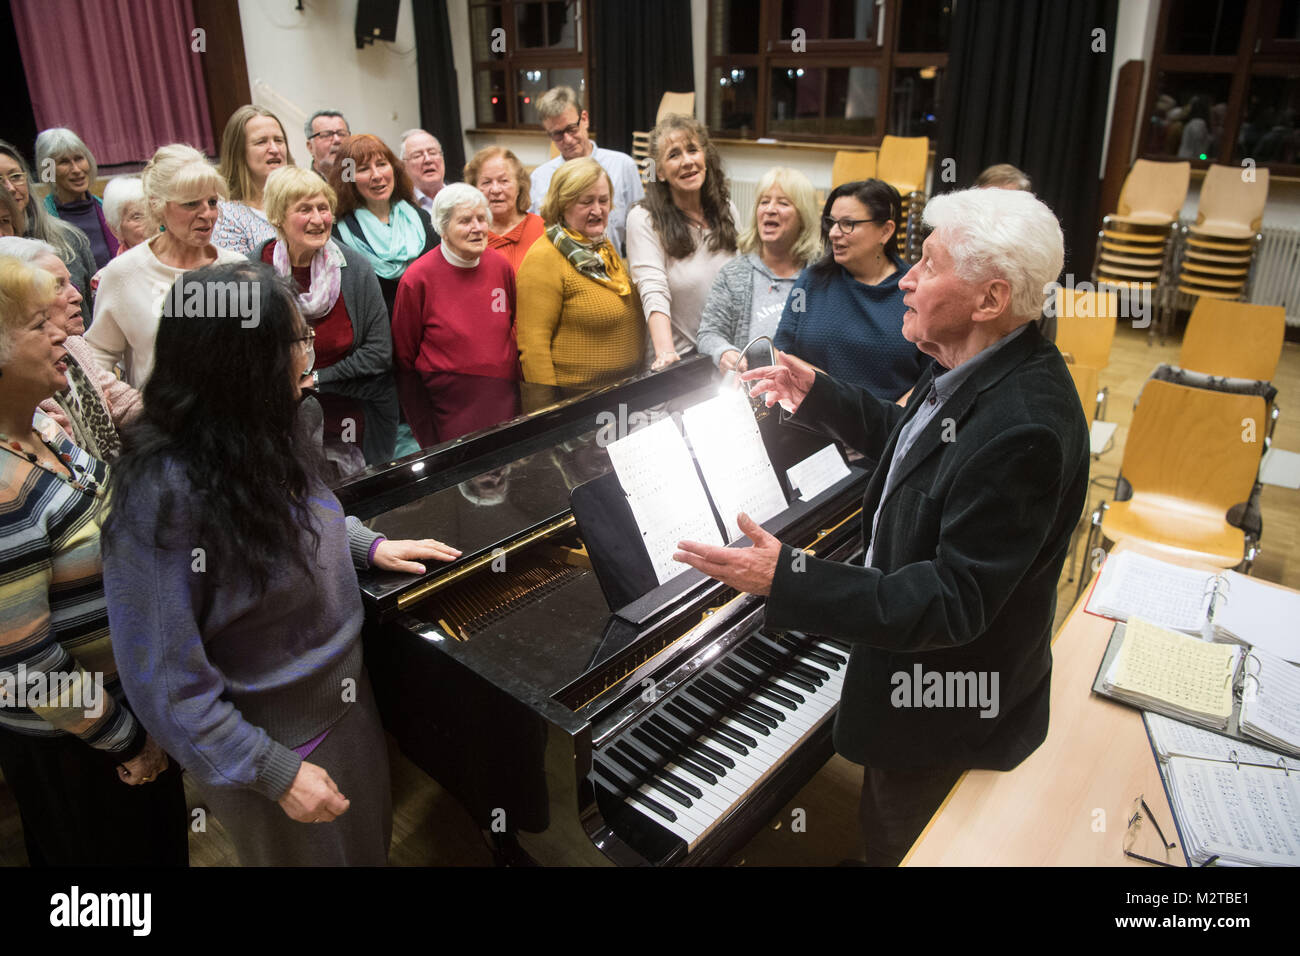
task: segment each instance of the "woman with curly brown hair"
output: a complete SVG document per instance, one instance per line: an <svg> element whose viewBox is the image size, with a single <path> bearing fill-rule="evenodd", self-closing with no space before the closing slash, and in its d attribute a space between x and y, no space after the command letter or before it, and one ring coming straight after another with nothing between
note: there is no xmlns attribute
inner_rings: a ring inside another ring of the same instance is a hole
<svg viewBox="0 0 1300 956"><path fill-rule="evenodd" d="M544 235L545 225L541 216L528 212L530 205L530 181L521 162L513 152L500 146L489 146L479 151L464 168L464 181L480 190L487 199L491 219L488 245L506 257L513 269L517 272L531 245Z"/></svg>
<svg viewBox="0 0 1300 956"><path fill-rule="evenodd" d="M366 257L378 277L391 320L398 284L411 263L438 244L429 215L415 203L412 187L403 165L382 140L370 134L357 134L344 140L330 174L330 184L339 198L334 237Z"/></svg>
<svg viewBox="0 0 1300 956"><path fill-rule="evenodd" d="M695 351L702 310L717 273L737 252L736 210L730 199L719 155L703 126L691 117L675 114L665 117L650 134L649 151L655 162L655 181L647 185L645 198L628 213L627 229L628 263L647 318L654 354L651 369L660 369Z"/></svg>

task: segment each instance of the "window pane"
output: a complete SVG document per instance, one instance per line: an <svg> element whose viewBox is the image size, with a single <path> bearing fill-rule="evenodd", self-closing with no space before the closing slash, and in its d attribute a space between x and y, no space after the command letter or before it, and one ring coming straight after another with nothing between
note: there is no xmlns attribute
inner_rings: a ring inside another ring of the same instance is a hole
<svg viewBox="0 0 1300 956"><path fill-rule="evenodd" d="M772 93L769 131L807 135L870 136L878 135L877 113L879 72L876 68L857 67L849 68L781 67L771 70ZM825 96L824 114L822 108L823 92Z"/></svg>
<svg viewBox="0 0 1300 956"><path fill-rule="evenodd" d="M1287 76L1251 76L1248 90L1244 116L1237 142L1233 148L1233 164L1240 163L1243 158L1253 158L1257 164L1296 164L1299 141L1296 129L1296 113L1300 106L1300 73Z"/></svg>
<svg viewBox="0 0 1300 956"><path fill-rule="evenodd" d="M577 68L553 69L533 68L517 70L516 76L517 121L518 125L541 125L541 119L535 108L536 100L544 93L555 86L564 85L571 86L586 103L583 69Z"/></svg>
<svg viewBox="0 0 1300 956"><path fill-rule="evenodd" d="M876 41L875 0L781 0L781 40L790 41L796 29L802 29L805 39L839 39Z"/></svg>
<svg viewBox="0 0 1300 956"><path fill-rule="evenodd" d="M899 19L898 52L948 52L953 0L909 0L899 6L897 15Z"/></svg>
<svg viewBox="0 0 1300 956"><path fill-rule="evenodd" d="M1164 155L1187 159L1216 159L1221 141L1231 78L1227 75L1160 73L1157 77L1157 96L1150 120L1144 152L1149 155Z"/></svg>
<svg viewBox="0 0 1300 956"><path fill-rule="evenodd" d="M1241 31L1241 21L1243 13L1241 0L1169 0L1165 53L1173 54L1233 55L1237 52Z"/></svg>
<svg viewBox="0 0 1300 956"><path fill-rule="evenodd" d="M731 54L753 54L759 52L759 32L760 20L756 3L751 0L712 0L710 12L712 16L712 54L720 56Z"/></svg>
<svg viewBox="0 0 1300 956"><path fill-rule="evenodd" d="M711 75L713 97L709 126L715 130L736 131L748 139L757 133L757 94L759 67L745 68L713 68Z"/></svg>
<svg viewBox="0 0 1300 956"><path fill-rule="evenodd" d="M476 106L476 116L478 124L505 124L508 118L505 75L503 71L478 70L476 74L475 86Z"/></svg>
<svg viewBox="0 0 1300 956"><path fill-rule="evenodd" d="M547 0L543 2L516 3L515 8L518 45L522 49L578 49L576 10L563 0Z"/></svg>
<svg viewBox="0 0 1300 956"><path fill-rule="evenodd" d="M940 111L943 69L935 66L894 70L894 86L891 91L892 105L892 126L891 131L894 135L911 137L922 136L938 139L938 115Z"/></svg>
<svg viewBox="0 0 1300 956"><path fill-rule="evenodd" d="M479 62L491 59L499 59L504 56L505 51L503 14L499 5L471 7L471 29L474 60ZM502 31L494 36L493 31L498 29ZM496 49L493 50L494 40Z"/></svg>

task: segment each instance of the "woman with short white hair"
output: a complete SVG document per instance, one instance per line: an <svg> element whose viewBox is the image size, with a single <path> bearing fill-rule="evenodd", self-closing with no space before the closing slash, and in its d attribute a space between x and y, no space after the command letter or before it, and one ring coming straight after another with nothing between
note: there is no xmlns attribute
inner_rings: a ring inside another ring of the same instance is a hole
<svg viewBox="0 0 1300 956"><path fill-rule="evenodd" d="M110 229L118 241L120 254L147 240L157 230L151 221L141 179L137 174L112 177L105 186L103 197L103 210Z"/></svg>
<svg viewBox="0 0 1300 956"><path fill-rule="evenodd" d="M394 356L398 367L423 372L450 372L513 380L520 378L515 333L516 295L515 273L505 257L488 247L489 215L487 199L478 189L464 182L443 187L434 199L433 220L442 238L441 244L415 261L406 271L397 289L392 326Z"/></svg>
<svg viewBox="0 0 1300 956"><path fill-rule="evenodd" d="M38 135L35 144L36 167L46 178L48 169L53 175L53 183L43 202L47 213L79 228L88 237L97 268L103 268L117 253L118 243L106 220L101 201L92 191L98 176L98 168L94 155L78 135L68 128L46 129Z"/></svg>
<svg viewBox="0 0 1300 956"><path fill-rule="evenodd" d="M86 336L100 366L110 371L120 363L126 382L141 390L152 369L154 345L159 319L168 292L183 273L209 264L244 261L245 256L214 246L211 241L220 199L226 194L226 184L218 172L197 149L181 143L160 147L142 171L142 186L152 219L162 225L164 230L111 262L101 273L94 322Z"/></svg>

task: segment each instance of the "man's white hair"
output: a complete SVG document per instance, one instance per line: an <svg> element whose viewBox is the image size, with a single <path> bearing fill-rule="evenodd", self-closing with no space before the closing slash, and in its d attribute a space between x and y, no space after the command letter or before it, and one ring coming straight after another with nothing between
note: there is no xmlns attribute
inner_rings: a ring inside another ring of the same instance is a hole
<svg viewBox="0 0 1300 956"><path fill-rule="evenodd" d="M434 141L439 150L442 149L441 144L437 137L425 130L420 128L408 129L400 135L400 152L399 159L406 162L406 141L415 135L422 134L430 136Z"/></svg>
<svg viewBox="0 0 1300 956"><path fill-rule="evenodd" d="M972 189L941 194L928 200L923 213L923 223L937 232L954 263L954 271L960 278L978 282L993 278L1006 279L1011 289L1010 315L1017 319L1032 319L1041 316L1047 286L1060 276L1064 259L1063 235L1057 218L1047 206L1030 193L999 189Z"/></svg>
<svg viewBox="0 0 1300 956"><path fill-rule="evenodd" d="M446 186L438 192L434 199L431 221L440 235L444 234L447 225L455 209L460 206L468 204L474 208L488 209L487 199L478 189L465 183L457 183Z"/></svg>

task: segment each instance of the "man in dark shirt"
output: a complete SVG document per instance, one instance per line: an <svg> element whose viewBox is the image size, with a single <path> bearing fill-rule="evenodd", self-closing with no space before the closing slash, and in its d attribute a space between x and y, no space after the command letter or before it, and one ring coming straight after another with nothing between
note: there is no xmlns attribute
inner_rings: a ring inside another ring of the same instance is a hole
<svg viewBox="0 0 1300 956"><path fill-rule="evenodd" d="M805 630L853 644L833 736L838 753L865 766L861 812L869 864L896 865L964 769L1011 770L1042 743L1047 733L1051 662L1050 639L1057 584L1072 529L1083 507L1088 476L1088 435L1079 399L1061 355L1037 328L1045 287L1059 275L1064 257L1060 227L1050 210L1027 192L969 190L936 197L925 207L924 222L934 230L924 243L922 260L904 277L904 336L932 359L902 408L840 383L783 353L777 365L743 375L757 393L880 462L864 496L864 564L821 561L782 544L743 515L739 523L754 547L726 549L682 541L677 558L738 589L767 596L768 627Z"/></svg>

